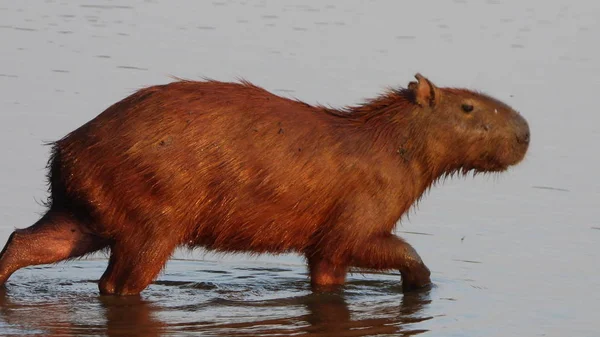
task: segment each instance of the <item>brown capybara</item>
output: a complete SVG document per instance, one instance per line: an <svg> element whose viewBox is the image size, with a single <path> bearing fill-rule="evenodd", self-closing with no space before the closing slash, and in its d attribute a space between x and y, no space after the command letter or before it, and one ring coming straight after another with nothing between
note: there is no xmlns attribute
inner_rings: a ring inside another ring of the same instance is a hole
<svg viewBox="0 0 600 337"><path fill-rule="evenodd" d="M313 287L343 285L349 267L400 271L404 290L428 286L431 274L413 247L391 232L401 217L438 178L457 172L500 172L521 161L528 148L530 133L527 121L507 105L491 97L464 89L438 88L418 73L406 89L394 89L361 105L338 110L279 97L247 82L237 83L182 81L142 89L116 104L54 144L49 170L50 195L47 213L33 226L13 232L0 256L0 285L15 271L26 266L51 263L110 248L109 264L98 285L102 294L135 295L151 284L177 246L200 247L219 252L277 253L298 252L306 257Z"/></svg>

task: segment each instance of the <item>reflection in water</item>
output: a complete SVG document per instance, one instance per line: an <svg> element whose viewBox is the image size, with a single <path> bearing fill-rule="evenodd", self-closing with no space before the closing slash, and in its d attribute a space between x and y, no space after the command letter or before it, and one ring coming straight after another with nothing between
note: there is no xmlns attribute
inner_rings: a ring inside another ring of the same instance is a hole
<svg viewBox="0 0 600 337"><path fill-rule="evenodd" d="M148 301L143 300L140 296L120 297L97 296L96 298L79 298L53 299L49 297L44 300L31 302L23 301L19 298L13 298L4 287L0 291L0 317L5 325L9 325L12 329L3 330L4 334L57 336L74 335L140 336L161 336L166 324L154 318L153 314L158 308ZM91 301L87 303L74 303L77 301Z"/></svg>
<svg viewBox="0 0 600 337"><path fill-rule="evenodd" d="M150 302L144 300L139 296L120 297L108 296L100 296L99 299L102 305L106 319L106 335L111 336L160 336L167 324L156 319L154 313L159 309Z"/></svg>
<svg viewBox="0 0 600 337"><path fill-rule="evenodd" d="M351 281L344 289L336 292L313 293L308 290L302 268L290 269L268 268L234 268L230 274L216 274L214 268L203 268L197 273L183 274L185 280L160 281L151 286L140 296L122 297L98 296L96 282L84 279L71 281L64 280L77 275L78 266L65 270L53 268L33 271L50 277L33 279L29 276L15 280L0 291L0 329L4 334L57 336L62 335L111 336L154 336L189 333L193 335L200 333L223 336L267 336L300 334L311 336L362 336L384 334L407 336L419 334L426 330L418 329L419 322L430 319L426 314L430 299L430 290L401 295L397 278ZM199 276L206 280L210 275L220 282L189 282Z"/></svg>
<svg viewBox="0 0 600 337"><path fill-rule="evenodd" d="M369 314L370 308L364 307L357 312L351 311L343 293L317 293L284 300L290 306L301 304L307 310L308 314L292 317L240 323L218 324L211 327L212 331L219 331L221 336L250 336L259 335L263 336L276 335L300 334L310 336L369 336L383 334L392 334L396 336L410 336L419 334L427 331L420 329L411 329L408 325L430 319L432 317L422 317L422 310L430 303L429 296L429 290L404 295L399 303L385 308L384 312L375 313L371 318ZM259 306L282 306L282 300L276 300L271 302L262 302ZM207 331L206 328L197 331Z"/></svg>

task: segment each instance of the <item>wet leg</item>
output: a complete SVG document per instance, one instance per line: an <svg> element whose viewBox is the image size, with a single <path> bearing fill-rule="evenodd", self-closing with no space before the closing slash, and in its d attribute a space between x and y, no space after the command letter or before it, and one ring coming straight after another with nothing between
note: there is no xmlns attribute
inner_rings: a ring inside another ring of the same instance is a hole
<svg viewBox="0 0 600 337"><path fill-rule="evenodd" d="M163 238L157 238L151 239L146 236L142 242L139 237L136 239L117 241L111 248L111 254L107 269L101 278L99 284L100 293L106 295L137 295L151 283L161 271L177 245L177 243Z"/></svg>
<svg viewBox="0 0 600 337"><path fill-rule="evenodd" d="M0 285L4 284L9 277L17 270L27 266L54 263L60 261L81 256L102 249L108 245L107 241L86 231L85 227L68 213L50 211L33 225L25 229L16 230L12 233L0 255Z"/></svg>
<svg viewBox="0 0 600 337"><path fill-rule="evenodd" d="M422 260L413 247L400 238L391 234L374 237L369 240L352 252L351 261L351 265L356 267L383 270L396 269L400 271L402 278L402 285L404 291L425 287L431 283L430 278L430 271L425 265Z"/></svg>
<svg viewBox="0 0 600 337"><path fill-rule="evenodd" d="M311 280L311 283L313 290L324 290L342 285L345 283L347 271L347 265L340 263L335 263L327 259L320 256L312 256L308 257L307 256Z"/></svg>

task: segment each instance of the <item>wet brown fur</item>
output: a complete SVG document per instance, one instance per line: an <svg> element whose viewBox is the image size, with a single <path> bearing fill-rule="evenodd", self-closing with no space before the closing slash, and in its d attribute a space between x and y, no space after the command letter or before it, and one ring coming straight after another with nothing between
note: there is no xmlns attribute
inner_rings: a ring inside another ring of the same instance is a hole
<svg viewBox="0 0 600 337"><path fill-rule="evenodd" d="M109 294L133 294L141 292L156 276L177 246L201 247L220 252L279 253L298 252L306 257L310 267L313 285L336 285L344 282L347 269L352 266L376 269L400 269L406 289L429 284L429 272L411 246L391 233L400 218L434 181L442 176L456 172L481 171L501 171L521 160L527 148L524 138L526 122L508 106L485 95L462 89L438 88L417 74L418 82L412 82L407 89L392 90L364 104L339 110L317 106L276 96L248 82L237 83L180 81L143 89L113 105L98 116L54 144L49 166L51 197L46 222L56 224L67 223L78 236L69 241L73 250L55 255L61 259L75 257L106 247L112 251L109 266L100 283L101 292ZM60 236L33 227L15 232L4 249L0 263L0 284L14 271L24 265L54 262L40 257L16 261L9 246L37 249L32 238L53 237L48 246L65 246ZM478 105L477 110L468 115L459 109L464 101Z"/></svg>

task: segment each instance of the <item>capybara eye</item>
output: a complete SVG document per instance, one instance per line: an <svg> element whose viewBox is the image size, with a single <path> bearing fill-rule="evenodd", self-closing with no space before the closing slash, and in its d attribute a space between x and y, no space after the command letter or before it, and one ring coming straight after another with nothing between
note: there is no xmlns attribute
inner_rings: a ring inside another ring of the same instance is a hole
<svg viewBox="0 0 600 337"><path fill-rule="evenodd" d="M473 105L467 104L462 104L462 110L466 113L468 113L472 111L473 109Z"/></svg>

